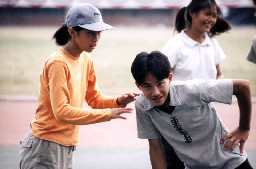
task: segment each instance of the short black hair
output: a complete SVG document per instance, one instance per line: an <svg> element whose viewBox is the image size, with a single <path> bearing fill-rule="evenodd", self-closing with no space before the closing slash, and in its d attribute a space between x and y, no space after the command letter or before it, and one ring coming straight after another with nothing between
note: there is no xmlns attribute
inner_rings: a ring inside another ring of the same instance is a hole
<svg viewBox="0 0 256 169"><path fill-rule="evenodd" d="M158 51L154 51L149 54L146 52L142 52L138 54L137 55L132 64L131 69L132 74L137 84L140 85L144 82L146 76L150 74L155 77L158 81L160 81L169 77L171 68L168 58L162 53Z"/></svg>

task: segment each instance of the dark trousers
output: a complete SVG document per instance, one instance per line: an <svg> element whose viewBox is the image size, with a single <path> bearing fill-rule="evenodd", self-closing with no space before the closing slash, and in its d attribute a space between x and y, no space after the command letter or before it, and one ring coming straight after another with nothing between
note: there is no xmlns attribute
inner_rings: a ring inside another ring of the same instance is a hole
<svg viewBox="0 0 256 169"><path fill-rule="evenodd" d="M167 169L183 169L185 168L184 164L179 158L176 154L172 146L162 137L161 140L164 148L166 160L167 165Z"/></svg>
<svg viewBox="0 0 256 169"><path fill-rule="evenodd" d="M167 165L167 169L183 169L185 168L184 164L179 158L176 154L175 151L174 151L172 146L162 137L161 136L161 140L164 148L166 161ZM237 169L253 169L253 168L250 164L247 158L246 161L241 164L241 165L236 168Z"/></svg>
<svg viewBox="0 0 256 169"><path fill-rule="evenodd" d="M244 162L238 167L235 169L253 169L248 160L247 158L245 162Z"/></svg>

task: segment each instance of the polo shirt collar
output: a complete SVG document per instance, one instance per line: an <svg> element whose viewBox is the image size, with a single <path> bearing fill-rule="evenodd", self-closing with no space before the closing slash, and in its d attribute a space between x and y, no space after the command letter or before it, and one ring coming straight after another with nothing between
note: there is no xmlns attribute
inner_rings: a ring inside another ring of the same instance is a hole
<svg viewBox="0 0 256 169"><path fill-rule="evenodd" d="M206 33L205 34L205 39L201 44L195 41L188 36L185 32L185 30L182 30L181 33L182 39L184 43L188 46L192 47L197 45L204 46L209 46L211 44L209 35Z"/></svg>
<svg viewBox="0 0 256 169"><path fill-rule="evenodd" d="M169 105L172 106L177 106L181 105L181 104L179 100L174 86L170 85L170 101ZM145 110L147 111L153 108L154 107L155 107L149 100L145 98L144 94L142 92L143 99L143 103L142 103Z"/></svg>

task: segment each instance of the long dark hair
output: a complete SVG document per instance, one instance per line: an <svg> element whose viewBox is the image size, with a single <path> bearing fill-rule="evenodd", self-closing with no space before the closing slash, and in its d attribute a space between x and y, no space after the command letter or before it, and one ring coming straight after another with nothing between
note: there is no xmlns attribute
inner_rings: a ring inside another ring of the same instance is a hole
<svg viewBox="0 0 256 169"><path fill-rule="evenodd" d="M56 44L60 46L64 46L71 38L70 34L69 36L68 27L65 25L67 24L62 24L62 26L54 33L53 38L54 39L55 39ZM73 29L78 32L84 29L85 28L82 28L78 26L74 26Z"/></svg>
<svg viewBox="0 0 256 169"><path fill-rule="evenodd" d="M222 14L220 9L216 3L215 0L192 0L188 6L186 7L181 8L176 15L175 28L178 32L180 32L184 29L190 27L191 23L192 23L192 19L189 13L197 13L202 10L206 8L210 8L210 6L215 5L217 8L217 14L218 14L216 23L211 29L208 33L210 37L226 32L231 29L230 23L222 17L221 16Z"/></svg>

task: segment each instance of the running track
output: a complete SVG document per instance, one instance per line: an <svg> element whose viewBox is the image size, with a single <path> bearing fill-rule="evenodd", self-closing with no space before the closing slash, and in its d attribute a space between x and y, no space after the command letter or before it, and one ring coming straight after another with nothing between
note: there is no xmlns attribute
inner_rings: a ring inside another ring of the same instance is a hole
<svg viewBox="0 0 256 169"><path fill-rule="evenodd" d="M143 140L137 139L136 125L135 112L131 114L126 114L127 120L123 120L119 119L108 122L95 124L91 125L81 126L80 133L80 146L93 147L97 147L101 146L108 147L148 147L147 141ZM18 146L20 141L30 129L29 126L30 121L33 120L34 114L37 104L36 100L26 100L20 101L10 100L8 101L4 100L0 100L0 120L1 118L0 127L0 138L6 138L4 139L0 139L0 146ZM223 121L227 126L231 130L237 127L239 118L239 113L238 109L237 102L233 102L231 105L219 104L215 104L217 110ZM253 102L252 116L251 125L251 129L249 138L246 143L246 149L251 149L256 150L256 102ZM132 103L127 106L134 108L134 104Z"/></svg>
<svg viewBox="0 0 256 169"><path fill-rule="evenodd" d="M111 156L113 156L116 160L133 156L135 159L126 159L126 160L130 167L130 161L135 161L137 158L137 163L135 166L141 164L142 168L149 168L150 166L148 156L141 156L141 154L145 154L148 148L148 144L147 140L141 140L137 138L135 111L131 114L126 114L127 120L123 120L119 119L104 123L100 123L91 125L81 126L80 131L80 145L77 151L77 161L74 168L83 168L85 164L87 165L92 164L91 168L103 168L107 165L119 166L125 162L105 163L109 161L109 152L112 152ZM15 152L11 152L10 156L2 154L0 156L3 156L6 161L0 162L4 166L8 166L14 162L16 163L12 166L17 166L17 159L12 159L16 157L20 140L24 137L26 133L30 131L29 124L33 119L37 104L36 100L27 99L23 100L9 99L8 100L2 99L0 102L0 143L1 153L6 153L6 151L12 150L11 147L14 147ZM239 117L237 102L234 101L231 105L227 105L215 103L215 106L222 120L230 130L237 128ZM245 148L250 153L249 160L256 168L256 156L255 158L256 150L256 102L254 99L253 104L251 126L250 136L246 143ZM106 160L104 164L102 160L102 166L95 166L97 163L97 158L90 158L95 151L99 153L95 156L99 156ZM134 108L134 103L130 103L128 107ZM143 160L138 160L137 156L142 159ZM122 154L124 153L129 154L125 156ZM84 163L86 158L88 160ZM94 164L92 160L95 160Z"/></svg>

